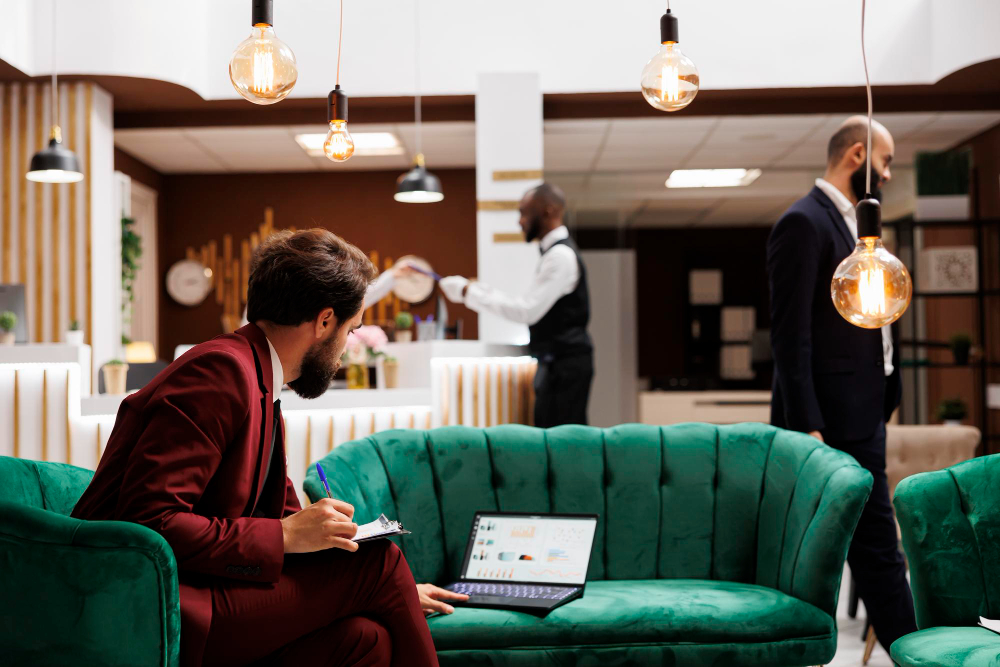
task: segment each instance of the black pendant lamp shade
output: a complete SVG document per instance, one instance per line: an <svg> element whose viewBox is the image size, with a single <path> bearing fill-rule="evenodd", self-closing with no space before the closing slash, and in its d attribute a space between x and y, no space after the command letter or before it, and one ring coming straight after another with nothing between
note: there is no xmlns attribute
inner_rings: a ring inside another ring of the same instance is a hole
<svg viewBox="0 0 1000 667"><path fill-rule="evenodd" d="M399 202L408 203L432 203L441 201L444 197L439 178L424 167L424 158L422 154L418 154L415 160L413 168L399 177L397 181L397 187L394 199Z"/></svg>
<svg viewBox="0 0 1000 667"><path fill-rule="evenodd" d="M61 142L61 134L58 127L54 127L48 146L32 156L26 178L31 181L49 183L72 183L81 181L84 177L80 169L76 154L64 147Z"/></svg>

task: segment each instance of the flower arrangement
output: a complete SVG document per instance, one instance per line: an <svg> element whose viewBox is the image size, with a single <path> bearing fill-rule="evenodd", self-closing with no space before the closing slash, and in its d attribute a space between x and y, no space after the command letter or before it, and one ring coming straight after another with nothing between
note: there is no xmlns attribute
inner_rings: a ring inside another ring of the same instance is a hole
<svg viewBox="0 0 1000 667"><path fill-rule="evenodd" d="M388 341L387 336L381 327L372 325L365 325L349 333L344 353L348 364L354 364L365 365L370 358L384 355L384 347Z"/></svg>

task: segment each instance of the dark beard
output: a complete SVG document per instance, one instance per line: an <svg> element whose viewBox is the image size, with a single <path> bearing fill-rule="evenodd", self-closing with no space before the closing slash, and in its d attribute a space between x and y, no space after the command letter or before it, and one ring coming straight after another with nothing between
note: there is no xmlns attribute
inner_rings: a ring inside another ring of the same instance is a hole
<svg viewBox="0 0 1000 667"><path fill-rule="evenodd" d="M866 164L862 164L851 176L850 183L852 191L858 202L864 200L867 193L865 189L866 183L866 174L867 168ZM880 175L873 169L872 174L872 188L870 193L873 198L881 202L882 198L882 192L880 187L882 182Z"/></svg>
<svg viewBox="0 0 1000 667"><path fill-rule="evenodd" d="M525 234L526 240L529 243L539 238L540 236L541 220L540 216L536 216L531 219L529 227Z"/></svg>
<svg viewBox="0 0 1000 667"><path fill-rule="evenodd" d="M340 367L340 358L333 354L334 346L336 342L336 332L333 332L328 340L317 342L309 348L302 361L299 378L286 384L301 397L308 399L316 398L325 393L332 383L335 375Z"/></svg>

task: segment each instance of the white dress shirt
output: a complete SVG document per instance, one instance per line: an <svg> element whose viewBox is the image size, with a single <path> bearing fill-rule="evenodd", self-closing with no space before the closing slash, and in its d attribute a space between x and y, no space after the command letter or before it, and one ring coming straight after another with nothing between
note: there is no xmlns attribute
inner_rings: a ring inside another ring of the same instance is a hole
<svg viewBox="0 0 1000 667"><path fill-rule="evenodd" d="M267 340L272 365L273 387L273 392L274 402L280 398L281 389L284 384L283 373L281 362L275 349L269 340Z"/></svg>
<svg viewBox="0 0 1000 667"><path fill-rule="evenodd" d="M858 231L855 207L845 195L835 186L824 179L818 178L815 182L816 186L828 196L841 214L855 242L858 243ZM892 374L894 367L892 363L893 349L892 335L890 326L881 327L883 353L884 357L884 372L886 377Z"/></svg>
<svg viewBox="0 0 1000 667"><path fill-rule="evenodd" d="M379 275L375 282L370 285L366 293L364 303L364 308L366 309L382 300L386 296L390 293L395 284L395 273L390 270L386 270Z"/></svg>
<svg viewBox="0 0 1000 667"><path fill-rule="evenodd" d="M553 247L557 242L569 237L568 229L561 225L544 236L539 243L543 255L530 288L525 295L513 296L479 282L470 283L465 296L465 305L477 312L486 311L500 316L510 321L529 325L533 325L543 318L559 299L571 293L577 286L580 276L577 256L571 248L563 244Z"/></svg>

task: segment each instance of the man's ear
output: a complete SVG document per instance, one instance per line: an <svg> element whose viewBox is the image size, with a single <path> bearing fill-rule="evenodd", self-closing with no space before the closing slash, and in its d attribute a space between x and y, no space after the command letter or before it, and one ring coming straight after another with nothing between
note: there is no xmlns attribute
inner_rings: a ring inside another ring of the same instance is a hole
<svg viewBox="0 0 1000 667"><path fill-rule="evenodd" d="M321 339L328 335L328 331L336 329L337 321L333 309L328 307L320 311L314 323L314 335L316 339Z"/></svg>
<svg viewBox="0 0 1000 667"><path fill-rule="evenodd" d="M865 163L866 144L861 142L857 142L849 149L848 154L852 167L852 171L857 169L861 164Z"/></svg>

